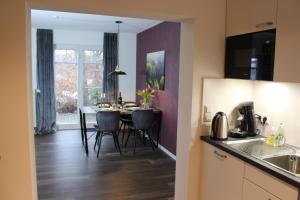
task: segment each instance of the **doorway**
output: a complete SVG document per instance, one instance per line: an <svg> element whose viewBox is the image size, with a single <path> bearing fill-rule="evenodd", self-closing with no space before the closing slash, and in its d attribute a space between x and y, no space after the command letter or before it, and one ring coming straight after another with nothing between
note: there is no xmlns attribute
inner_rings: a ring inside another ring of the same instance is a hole
<svg viewBox="0 0 300 200"><path fill-rule="evenodd" d="M78 108L85 106L93 107L97 103L102 92L103 72L103 54L101 42L97 41L98 45L93 46L85 44L65 44L71 40L59 41L56 37L61 35L60 30L54 29L54 59L57 119L60 130L57 134L40 137L36 137L37 170L39 197L42 199L46 197L60 198L62 194L57 189L57 185L63 185L66 191L74 191L74 184L57 179L54 177L65 177L68 181L68 175L80 177L73 182L84 182L80 190L84 191L84 185L93 184L100 180L105 180L101 185L105 185L110 181L103 178L104 174L98 174L89 179L80 179L84 174L96 170L109 170L103 165L111 165L115 162L120 162L117 167L112 169L112 173L107 173L108 178L121 179L125 178L133 180L130 190L134 190L140 195L152 192L157 193L155 197L174 197L175 181L176 140L178 99L178 92L180 37L180 24L172 22L163 22L159 21L152 25L143 25L143 30L136 34L126 33L120 36L120 64L122 68L128 74L120 79L120 87L125 101L136 99L136 90L142 90L145 86L144 74L138 71L145 71L147 54L160 49L164 49L166 53L165 72L167 78L164 90L157 91L157 99L155 106L163 112L165 117L162 123L162 131L165 135L155 138L158 144L156 151L152 152L148 145L144 147L142 143L137 146L141 151L132 157L131 152L133 143L130 139L127 147L123 143L122 150L124 156L115 155L114 145L109 139L104 140L102 157L97 158L93 150L95 134L88 134L89 157L87 159L82 147L79 126L75 127L78 117ZM44 162L48 166L53 166L59 163L64 168L80 168L76 171L65 171L59 168L56 172L49 169L48 174L54 179L50 181L43 174ZM135 179L140 165L130 165L131 160L141 164L146 171L139 172L148 180L145 184L147 189L138 189L140 181ZM163 185L161 191L148 185L152 179L155 183L159 179L158 183ZM114 193L123 192L121 182L117 189L113 184L109 189L113 189ZM64 34L68 37L76 34L76 30L69 31L63 30ZM95 116L86 119L91 125L95 124ZM107 198L102 194L98 194L96 190L95 197ZM139 195L126 191L126 195L131 196ZM122 169L132 169L130 175ZM70 198L77 198L79 194L71 194ZM134 65L133 60L139 63L139 68ZM83 196L91 195L87 192L81 192ZM161 46L162 40L166 42L167 46ZM174 95L163 99L165 94ZM157 33L165 38L156 38ZM79 33L81 39L87 36ZM51 188L51 194L44 188ZM151 157L151 162L143 161ZM158 173L158 168L166 168ZM101 38L101 34L96 32L97 37ZM133 52L134 58L128 61ZM48 182L46 186L41 183ZM65 129L76 129L66 131ZM65 18L67 13L63 13ZM150 37L145 38L150 33ZM168 103L173 100L173 104ZM169 36L170 31L173 35ZM136 29L138 27L130 26ZM159 177L161 172L163 176Z"/></svg>

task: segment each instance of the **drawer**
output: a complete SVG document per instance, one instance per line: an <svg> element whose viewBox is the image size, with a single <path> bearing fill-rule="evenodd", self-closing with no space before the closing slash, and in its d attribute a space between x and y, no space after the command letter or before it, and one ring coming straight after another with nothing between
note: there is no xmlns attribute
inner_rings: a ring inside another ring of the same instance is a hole
<svg viewBox="0 0 300 200"><path fill-rule="evenodd" d="M266 191L262 188L257 185L246 179L244 179L243 182L243 199L241 200L280 200L280 199L270 193Z"/></svg>
<svg viewBox="0 0 300 200"><path fill-rule="evenodd" d="M245 178L256 184L265 190L277 197L283 200L298 200L298 189L274 177L269 174L262 171L251 165L247 164L246 163L245 172Z"/></svg>

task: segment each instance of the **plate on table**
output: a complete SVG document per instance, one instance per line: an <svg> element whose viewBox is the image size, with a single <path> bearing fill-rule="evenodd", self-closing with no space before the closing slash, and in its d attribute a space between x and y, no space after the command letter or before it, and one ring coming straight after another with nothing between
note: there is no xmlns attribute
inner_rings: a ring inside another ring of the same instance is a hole
<svg viewBox="0 0 300 200"><path fill-rule="evenodd" d="M125 110L129 111L133 111L138 110L141 108L139 107L132 107L128 108L125 108Z"/></svg>
<svg viewBox="0 0 300 200"><path fill-rule="evenodd" d="M100 104L99 103L98 108L110 108L112 106L109 104L105 103L104 104Z"/></svg>
<svg viewBox="0 0 300 200"><path fill-rule="evenodd" d="M114 109L110 108L98 108L97 111L112 111Z"/></svg>

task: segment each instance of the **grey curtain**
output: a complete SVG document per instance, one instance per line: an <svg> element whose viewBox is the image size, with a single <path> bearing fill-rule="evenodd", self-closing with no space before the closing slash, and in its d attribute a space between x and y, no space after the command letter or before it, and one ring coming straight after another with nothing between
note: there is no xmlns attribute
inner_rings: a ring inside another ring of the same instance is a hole
<svg viewBox="0 0 300 200"><path fill-rule="evenodd" d="M118 76L114 75L108 76L109 73L114 71L116 66L118 62L118 37L116 33L104 33L103 57L104 72L103 73L103 91L106 95L110 101L116 99L118 94L117 95L118 89Z"/></svg>
<svg viewBox="0 0 300 200"><path fill-rule="evenodd" d="M54 51L53 44L53 30L39 29L37 31L37 81L36 104L36 134L49 134L55 132L56 124L56 113L55 102L54 79L54 74L53 51Z"/></svg>

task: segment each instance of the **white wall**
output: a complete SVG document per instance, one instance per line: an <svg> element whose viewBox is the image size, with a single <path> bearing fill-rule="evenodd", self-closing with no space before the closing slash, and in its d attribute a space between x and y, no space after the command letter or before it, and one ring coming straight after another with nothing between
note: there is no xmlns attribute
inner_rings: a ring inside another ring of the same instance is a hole
<svg viewBox="0 0 300 200"><path fill-rule="evenodd" d="M0 108L1 112L0 121L1 130L0 149L0 200L37 200L37 194L35 166L34 143L32 123L31 90L31 75L30 26L30 7L26 2L22 1L1 0L0 13L0 22L1 26L0 33L0 39L1 43L0 48L0 89L1 93Z"/></svg>
<svg viewBox="0 0 300 200"><path fill-rule="evenodd" d="M119 59L121 70L125 71L128 74L124 76L119 76L119 89L122 93L123 99L125 101L135 101L136 97L136 50L137 34L124 33L120 35L120 39L119 48L120 54Z"/></svg>
<svg viewBox="0 0 300 200"><path fill-rule="evenodd" d="M256 112L259 113L266 114L271 127L274 127L276 131L280 123L284 123L284 129L287 140L288 143L296 146L300 147L300 133L299 135L300 127L300 119L299 115L300 111L300 83L277 83L258 81L254 81L254 91L253 100L254 98ZM267 135L268 131L264 134Z"/></svg>
<svg viewBox="0 0 300 200"><path fill-rule="evenodd" d="M136 81L136 34L130 33L120 33L119 54L120 52L120 63L121 69L128 74L125 76L120 76L119 88L122 93L123 99L125 101L135 101ZM93 46L98 46L103 47L103 32L81 31L58 30L54 30L54 34L53 39L55 45L70 45ZM36 71L36 28L32 28L32 76L33 88L32 92L33 96L34 114L33 118L35 126L35 90L37 86Z"/></svg>
<svg viewBox="0 0 300 200"><path fill-rule="evenodd" d="M244 80L224 79L204 79L203 92L203 107L206 106L209 112L212 120L215 113L222 111L228 116L228 119L231 123L231 114L233 110L240 102L249 101L253 101L253 82ZM206 123L202 118L203 127L202 131L209 133L210 123ZM205 109L202 109L203 113ZM201 116L204 117L204 115Z"/></svg>
<svg viewBox="0 0 300 200"><path fill-rule="evenodd" d="M74 45L72 44L81 45L85 45L98 46L102 47L103 45L103 32L80 31L69 30L54 30L54 36L53 34L54 44L67 44Z"/></svg>
<svg viewBox="0 0 300 200"><path fill-rule="evenodd" d="M205 79L204 82L203 106L209 106L212 117L216 112L221 111L225 112L231 122L235 119L232 114L233 109L240 103L244 101L254 101L254 108L256 113L266 115L268 118L269 127L268 131L264 132L263 135L267 136L270 132L272 126L276 131L280 123L283 123L286 137L288 143L300 147L300 136L299 132L300 128L300 118L298 115L300 112L300 83L285 83L261 81L233 80L235 79ZM209 134L209 128L203 130L204 134ZM202 119L202 123L208 127L210 126L210 123L204 123Z"/></svg>

